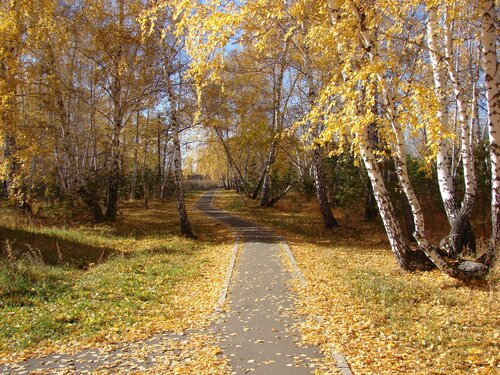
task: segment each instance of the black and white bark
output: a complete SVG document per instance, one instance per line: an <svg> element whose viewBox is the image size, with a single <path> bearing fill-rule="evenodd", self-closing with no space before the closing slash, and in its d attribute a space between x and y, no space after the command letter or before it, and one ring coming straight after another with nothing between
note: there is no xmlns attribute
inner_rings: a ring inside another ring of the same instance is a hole
<svg viewBox="0 0 500 375"><path fill-rule="evenodd" d="M438 111L438 118L443 129L439 133L437 160L438 181L441 195L450 226L450 233L440 244L446 249L450 257L455 258L467 247L471 253L475 253L476 247L474 234L469 219L475 201L476 191L476 181L470 132L470 127L464 95L452 57L452 45L450 28L446 27L444 33L444 55L440 53L440 48L438 42L438 32L436 28L437 18L437 8L432 6L429 10L429 17L427 25L427 38L434 81L434 87L439 104ZM462 203L456 196L452 176L450 172L448 140L442 134L449 128L448 99L446 89L446 81L445 70L450 78L457 107L458 119L460 129L461 147L460 153L463 166L465 189L465 195Z"/></svg>
<svg viewBox="0 0 500 375"><path fill-rule="evenodd" d="M271 187L272 183L271 176L271 168L275 162L277 154L279 142L280 142L278 133L272 141L271 146L269 150L268 156L265 163L264 168L262 175L262 190L260 200L260 205L264 207L268 207L271 200L271 194L272 192Z"/></svg>
<svg viewBox="0 0 500 375"><path fill-rule="evenodd" d="M136 191L138 172L138 159L139 143L140 137L139 139L140 132L139 134L140 124L140 111L137 111L136 120L136 125L134 141L134 152L133 157L132 174L131 178L130 197L131 201L136 198Z"/></svg>
<svg viewBox="0 0 500 375"><path fill-rule="evenodd" d="M328 195L327 186L325 182L325 178L323 162L323 154L321 145L313 139L312 148L312 169L315 189L315 193L320 209L324 224L327 229L331 229L338 226L338 224L332 212L330 203L328 199ZM303 44L303 68L307 84L308 92L308 98L309 110L313 109L316 99L316 90L314 80L312 63L309 48L305 40L305 36L307 32L307 26L305 21L301 23L304 43ZM313 137L316 138L320 136L320 124L311 124Z"/></svg>
<svg viewBox="0 0 500 375"><path fill-rule="evenodd" d="M381 175L378 169L375 157L369 146L366 129L361 129L357 134L360 153L366 167L378 205L380 214L394 254L398 262L403 269L410 270L420 269L425 270L432 268L432 264L436 266L443 272L455 278L466 280L484 278L489 269L489 265L476 261L470 261L450 262L446 260L441 249L432 246L425 235L423 215L408 177L405 158L404 138L402 130L395 115L394 101L382 77L376 77L382 94L384 114L389 122L395 136L395 140L392 145L398 178L410 205L414 220L415 228L414 236L418 244L416 251L411 251L404 239ZM371 62L379 63L374 38L373 30L364 24L365 18L363 14L359 14L360 9L355 9L358 13L360 40Z"/></svg>
<svg viewBox="0 0 500 375"><path fill-rule="evenodd" d="M399 122L392 92L389 89L381 72L376 73L378 88L380 93L382 112L390 125L394 136L394 140L391 145L395 165L396 173L399 183L402 188L410 206L413 217L413 223L415 230L413 236L421 248L430 246L425 235L425 227L423 214L417 197L410 181L406 160L406 145L403 131ZM363 46L370 61L375 64L380 63L380 58L376 49L375 42L374 31L365 25L365 18L362 13L358 16L360 27L360 38ZM374 192L376 188L372 185Z"/></svg>
<svg viewBox="0 0 500 375"><path fill-rule="evenodd" d="M369 147L368 138L365 131L358 135L358 139L360 154L366 168L372 187L382 221L385 229L393 252L397 261L401 268L408 271L423 270L429 270L434 268L432 264L421 250L413 251L404 240L404 236L401 231L401 227L398 221L381 173L380 172L375 156Z"/></svg>
<svg viewBox="0 0 500 375"><path fill-rule="evenodd" d="M460 132L461 146L460 153L462 161L465 187L465 194L447 239L450 245L447 250L449 255L454 259L461 253L464 246L468 247L471 253L475 254L476 249L475 236L470 223L470 216L475 203L477 186L471 137L472 133L468 117L466 100L463 86L460 82L457 70L453 62L452 53L452 40L450 27L447 27L445 33L445 55L448 74L453 86L453 91L457 105L458 119L460 127Z"/></svg>
<svg viewBox="0 0 500 375"><path fill-rule="evenodd" d="M276 60L273 74L276 73L273 84L273 106L272 127L273 137L267 158L263 170L261 178L262 180L262 188L260 201L260 205L264 207L269 205L272 199L271 195L272 191L271 186L272 182L271 177L271 169L276 160L280 141L283 131L283 110L282 106L283 84L284 76L286 68L288 49L290 41L289 38L284 44Z"/></svg>
<svg viewBox="0 0 500 375"><path fill-rule="evenodd" d="M489 145L491 169L491 217L492 225L489 262L492 262L500 246L500 72L498 52L496 45L498 37L496 26L497 17L497 9L493 0L479 0L480 4L483 53L483 67L485 75L486 89L486 94L488 105L488 113Z"/></svg>
<svg viewBox="0 0 500 375"><path fill-rule="evenodd" d="M182 181L182 159L180 137L180 126L175 108L171 113L174 158L173 163L174 181L177 206L180 222L181 233L188 238L194 237L192 230L187 211L184 199L184 195Z"/></svg>
<svg viewBox="0 0 500 375"><path fill-rule="evenodd" d="M181 129L181 125L178 110L178 95L175 94L172 78L174 71L171 61L172 57L165 51L164 58L164 78L166 86L167 95L169 100L169 105L173 146L173 168L175 192L180 223L181 234L191 239L194 235L188 215L184 198L182 169L182 155L180 135Z"/></svg>
<svg viewBox="0 0 500 375"><path fill-rule="evenodd" d="M117 210L121 172L120 138L123 126L124 115L123 88L121 67L123 55L123 46L122 46L124 27L124 0L120 0L118 5L119 7L118 23L119 29L119 37L116 55L113 57L113 65L112 80L110 90L113 111L112 118L111 160L108 176L106 218L110 220L115 220L117 215Z"/></svg>

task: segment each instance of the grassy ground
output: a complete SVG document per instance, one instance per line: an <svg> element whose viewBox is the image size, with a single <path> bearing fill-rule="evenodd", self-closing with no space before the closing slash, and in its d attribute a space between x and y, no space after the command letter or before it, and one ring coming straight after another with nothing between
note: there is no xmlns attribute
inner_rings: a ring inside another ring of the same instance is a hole
<svg viewBox="0 0 500 375"><path fill-rule="evenodd" d="M235 193L226 192L218 195L216 204L237 214L273 227L287 237L299 264L309 284L308 290L299 290L299 311L310 316L320 316L323 320L321 326L312 318L302 325L302 332L309 341L322 345L324 349L332 347L346 356L356 374L394 374L401 373L432 374L499 373L498 345L500 337L498 321L499 302L498 271L486 282L471 286L467 286L436 271L428 273L404 273L399 269L386 241L383 228L376 224L364 224L359 217L358 225L327 232L323 230L319 211L315 203L292 195L271 209L261 209L251 201L245 207ZM344 219L336 212L342 226ZM351 216L350 223L357 222Z"/></svg>
<svg viewBox="0 0 500 375"><path fill-rule="evenodd" d="M206 325L217 300L231 252L232 238L223 227L193 210L190 217L199 239L187 240L179 237L178 219L174 202L152 202L146 211L140 202L122 203L117 222L91 226L85 222L45 217L29 223L13 220L12 212L5 208L1 210L0 231L4 256L0 258L0 362L57 350L70 351L98 343L100 347L114 341L139 339L164 330L181 331ZM192 206L199 195L189 195L188 206Z"/></svg>

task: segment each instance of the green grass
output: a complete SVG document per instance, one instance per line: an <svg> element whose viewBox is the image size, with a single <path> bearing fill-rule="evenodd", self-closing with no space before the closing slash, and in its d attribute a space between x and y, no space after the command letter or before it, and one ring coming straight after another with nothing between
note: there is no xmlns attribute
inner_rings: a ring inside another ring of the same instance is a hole
<svg viewBox="0 0 500 375"><path fill-rule="evenodd" d="M62 222L56 217L49 220L15 225L0 213L0 235L4 240L0 245L0 362L3 356L41 351L61 350L66 345L76 346L103 341L107 342L142 337L164 330L182 330L203 319L215 304L226 264L230 253L226 246L232 241L225 229L219 224L209 221L201 214L191 210L191 221L199 236L199 240L187 240L180 237L175 202L151 202L151 209L143 209L141 202L125 202L120 205L121 211L116 223L93 225L85 221ZM187 204L192 205L200 194L191 194Z"/></svg>
<svg viewBox="0 0 500 375"><path fill-rule="evenodd" d="M140 321L169 319L170 310L162 307L168 302L174 286L182 279L192 277L200 267L200 263L191 261L190 251L173 251L169 248L138 251L126 256L116 256L105 263L85 271L67 267L33 264L22 260L9 264L5 261L0 264L0 291L2 303L0 310L0 350L6 352L23 350L44 341L54 341L70 336L74 339L90 338L104 331L120 334L126 331L128 327Z"/></svg>

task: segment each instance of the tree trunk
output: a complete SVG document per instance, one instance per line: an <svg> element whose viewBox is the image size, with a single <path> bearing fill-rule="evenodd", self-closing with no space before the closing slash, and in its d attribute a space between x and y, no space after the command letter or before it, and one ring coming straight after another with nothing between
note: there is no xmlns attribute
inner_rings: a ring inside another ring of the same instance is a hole
<svg viewBox="0 0 500 375"><path fill-rule="evenodd" d="M99 189L98 179L99 179L98 173L97 140L98 137L94 119L95 112L94 99L94 84L91 80L90 87L91 85L91 94L90 125L90 131L92 154L90 165L90 178L91 182L85 184L84 179L79 180L77 192L89 209L92 220L98 222L103 221L104 217L100 204Z"/></svg>
<svg viewBox="0 0 500 375"><path fill-rule="evenodd" d="M194 236L189 219L184 199L182 180L182 159L180 139L180 124L177 111L177 98L174 92L173 85L171 79L170 65L166 57L164 62L166 65L164 69L164 77L166 82L168 99L169 97L173 145L173 159L174 179L175 191L177 203L177 208L180 221L181 233L188 238L193 238Z"/></svg>
<svg viewBox="0 0 500 375"><path fill-rule="evenodd" d="M463 89L459 81L458 74L454 66L452 58L451 31L447 26L445 34L445 40L446 46L445 50L448 73L453 86L459 118L461 138L461 149L460 151L462 160L465 188L465 195L457 213L454 222L452 223L450 233L448 237L451 240L448 252L451 258L456 258L466 246L471 254L475 254L476 250L475 236L470 223L470 216L475 203L476 197L477 184L471 138L472 133L469 122Z"/></svg>
<svg viewBox="0 0 500 375"><path fill-rule="evenodd" d="M411 184L409 177L406 160L406 146L403 131L397 117L393 94L391 93L381 72L377 72L377 76L378 90L380 91L382 110L384 115L391 126L394 136L394 141L391 145L396 172L399 183L402 188L410 206L413 217L413 224L415 229L413 236L420 247L429 247L428 241L425 235L424 218L418 199ZM374 47L374 32L363 24L364 17L360 17L360 27L362 39L366 50L371 62L377 64L381 61ZM369 143L368 133L364 136ZM376 191L375 186L372 184L374 192Z"/></svg>
<svg viewBox="0 0 500 375"><path fill-rule="evenodd" d="M277 196L272 199L269 203L268 206L271 207L276 203L285 197L294 184L296 182L292 182Z"/></svg>
<svg viewBox="0 0 500 375"><path fill-rule="evenodd" d="M440 247L445 250L452 259L456 259L458 256L458 249L461 249L467 243L475 243L474 232L471 230L470 225L469 218L473 208L474 200L464 200L463 204L456 217L452 225L448 236L440 242ZM475 254L476 250L475 247L469 250L473 254ZM473 239L469 237L473 235Z"/></svg>
<svg viewBox="0 0 500 375"><path fill-rule="evenodd" d="M99 204L99 199L97 189L94 187L91 188L80 186L78 190L78 194L82 199L85 204L89 207L91 216L93 221L99 222L103 220L103 216L101 208Z"/></svg>
<svg viewBox="0 0 500 375"><path fill-rule="evenodd" d="M169 127L165 125L165 138L164 142L162 162L163 180L160 191L160 199L166 199L167 193L167 186L171 176L171 170L172 158L168 149L168 144L170 139L169 136Z"/></svg>
<svg viewBox="0 0 500 375"><path fill-rule="evenodd" d="M216 128L214 130L222 145L230 168L228 169L233 169L237 174L241 182L242 183L246 193L248 194L248 191L247 182L242 173L240 169L236 163L226 142L220 129Z"/></svg>
<svg viewBox="0 0 500 375"><path fill-rule="evenodd" d="M253 192L251 196L252 199L257 199L258 195L259 194L263 184L266 174L264 169Z"/></svg>
<svg viewBox="0 0 500 375"><path fill-rule="evenodd" d="M144 153L142 163L141 177L142 181L143 193L143 198L144 202L143 205L145 209L149 209L149 188L146 174L147 160L147 156L149 149L147 139L144 143ZM149 111L148 113L146 123L146 128L148 127L149 119Z"/></svg>
<svg viewBox="0 0 500 375"><path fill-rule="evenodd" d="M8 130L5 135L4 148L4 160L7 162L5 178L3 184L4 194L6 198L9 198L13 192L12 193L13 182L18 169L18 163L15 156L16 148L16 139L12 131Z"/></svg>
<svg viewBox="0 0 500 375"><path fill-rule="evenodd" d="M490 252L492 261L494 257L493 252L497 252L500 244L500 70L497 53L496 44L497 31L496 28L496 9L494 0L480 0L482 15L481 19L483 52L483 67L485 74L486 89L486 94L488 105L488 121L490 150L492 191L491 208L492 227Z"/></svg>
<svg viewBox="0 0 500 375"><path fill-rule="evenodd" d="M113 104L114 108L113 123L113 130L111 148L111 164L108 177L108 188L106 214L107 219L111 220L115 220L117 215L117 208L121 170L120 165L120 138L123 125L123 116L121 104L121 83L118 76L115 80L113 87Z"/></svg>
<svg viewBox="0 0 500 375"><path fill-rule="evenodd" d="M319 205L321 214L323 218L324 224L327 229L331 229L338 226L338 224L333 214L328 200L328 196L325 181L323 168L322 151L320 145L315 145L313 151L312 167L313 171L314 180L316 197Z"/></svg>
<svg viewBox="0 0 500 375"><path fill-rule="evenodd" d="M393 101L384 84L384 81L379 74L378 80L383 97L385 114L391 122L394 133L396 137L396 141L392 146L396 151L394 155L399 182L402 186L411 208L414 220L415 230L414 236L419 245L417 252L412 252L404 241L387 192L377 166L375 158L368 146L369 144L366 129L360 135L359 144L360 152L368 172L379 208L380 213L392 248L399 263L403 269L421 269L425 270L433 268L431 262L443 272L455 278L463 280L469 280L477 278L482 278L487 274L489 266L476 262L464 261L457 263L448 263L443 257L440 250L431 246L425 236L423 216L408 177L405 159L404 136L395 117ZM376 54L373 50L373 32L361 23L360 28L360 33L370 60L374 61ZM468 210L471 205L464 204L463 214L468 215ZM360 16L360 23L365 18ZM472 202L472 200L465 200L465 203ZM414 256L408 256L411 252ZM424 252L426 257L422 257Z"/></svg>
<svg viewBox="0 0 500 375"><path fill-rule="evenodd" d="M120 165L120 138L122 127L124 126L123 121L124 115L123 111L122 94L121 69L120 65L122 61L122 47L120 43L114 62L114 72L111 86L111 93L113 105L113 128L111 150L111 165L108 178L108 188L106 216L109 220L115 220L117 215L117 207L119 191L120 177L121 170ZM124 23L124 0L119 0L119 26L121 34ZM120 33L120 39L122 38Z"/></svg>
<svg viewBox="0 0 500 375"><path fill-rule="evenodd" d="M223 184L223 189L225 190L229 190L229 186L226 183L226 179L225 177L221 172L220 177L221 175L221 180Z"/></svg>
<svg viewBox="0 0 500 375"><path fill-rule="evenodd" d="M325 182L323 164L322 147L313 140L313 146L312 167L315 189L315 193L320 209L324 224L327 229L331 229L338 226L338 224L332 212L328 198L327 188ZM309 110L313 109L316 99L316 93L312 68L312 64L307 43L304 41L303 49L304 53L303 59L304 61L304 68L308 89L308 98ZM311 124L314 137L318 137L320 132L318 128L320 124ZM304 40L307 33L307 26L306 21L303 21L301 25Z"/></svg>
<svg viewBox="0 0 500 375"><path fill-rule="evenodd" d="M260 203L261 207L268 207L271 199L271 185L272 185L270 173L271 171L271 167L274 163L276 159L279 141L276 137L272 142L269 152L269 154L264 167L263 176L262 189Z"/></svg>
<svg viewBox="0 0 500 375"><path fill-rule="evenodd" d="M464 168L464 175L466 186L466 196L464 200L475 199L475 176L472 157L472 148L469 141L470 139L465 106L456 73L450 60L451 54L450 37L446 31L445 35L446 47L446 59L439 55L438 36L435 27L437 10L433 6L429 10L429 18L427 26L427 36L430 54L431 65L433 69L434 85L439 104L438 113L438 118L445 130L449 125L449 119L447 106L446 81L443 69L447 65L449 75L454 86L454 91L457 101L457 106L459 111L461 127L462 147L461 151ZM460 203L456 197L452 177L450 173L448 142L443 136L442 131L439 131L437 162L438 183L445 210L451 229L448 237L454 240L448 243L449 255L453 257L462 252L463 246L467 246L471 253L475 253L475 237L468 217L459 219L468 221L465 225L455 225L460 209ZM459 236L455 234L451 237L454 228L462 228L466 229Z"/></svg>
<svg viewBox="0 0 500 375"><path fill-rule="evenodd" d="M367 170L378 207L391 247L396 259L401 268L408 271L423 270L429 270L435 267L421 250L412 251L405 242L388 193L374 155L368 146L368 141L366 133L360 135L360 140L359 144L361 156Z"/></svg>
<svg viewBox="0 0 500 375"><path fill-rule="evenodd" d="M360 153L362 159L364 163L370 180L381 218L383 223L393 252L398 263L403 270L411 271L418 270L429 270L435 267L422 250L412 251L405 241L392 204L381 173L380 173L375 156L370 148L370 141L368 135L370 128L370 124L366 129L362 129L360 134L357 134ZM360 23L360 36L363 41L365 49L369 55L371 61L374 59L373 50L373 33L362 23L364 18L358 15L358 19ZM339 2L335 0L328 0L329 11L332 24L334 25L339 21L341 9ZM338 49L339 54L342 55L343 46L339 44Z"/></svg>
<svg viewBox="0 0 500 375"><path fill-rule="evenodd" d="M172 117L173 140L174 152L174 175L175 191L177 203L177 207L180 219L181 233L187 237L190 238L194 237L185 204L183 192L182 179L182 168L181 149L179 133L179 125L173 110Z"/></svg>
<svg viewBox="0 0 500 375"><path fill-rule="evenodd" d="M157 140L156 144L157 148L157 178L159 183L158 185L160 188L160 199L161 197L164 176L163 171L162 145L162 134L160 122L161 122L160 116L158 114L157 122L158 120L157 127L158 125L157 134Z"/></svg>
<svg viewBox="0 0 500 375"><path fill-rule="evenodd" d="M6 198L16 195L14 180L19 168L19 162L16 156L17 147L16 146L16 131L18 111L17 95L18 93L18 85L16 77L16 70L19 63L19 54L18 45L21 41L21 35L19 35L17 30L12 30L13 34L10 41L5 41L2 59L0 61L0 78L2 81L2 90L3 100L5 100L4 107L0 113L0 124L4 133L4 154L5 172L3 184L4 193ZM7 7L6 12L14 14L14 23L19 24L19 1L11 1L6 3Z"/></svg>
<svg viewBox="0 0 500 375"><path fill-rule="evenodd" d="M263 172L262 187L260 205L264 207L268 206L271 201L271 168L276 159L281 135L283 131L283 122L281 105L284 75L286 67L286 58L290 40L290 38L288 38L278 56L276 63L277 67L279 68L277 76L273 86L273 118L272 122L273 134L274 137L271 144L268 157L265 164Z"/></svg>
<svg viewBox="0 0 500 375"><path fill-rule="evenodd" d="M54 97L57 115L60 119L62 142L65 155L64 161L65 166L63 175L66 192L71 195L80 188L81 182L78 178L79 176L77 172L78 167L76 157L74 150L73 129L71 128L70 117L65 101L64 95L63 86L58 69L56 58L52 44L49 42L46 47L47 69L52 78L50 82Z"/></svg>
<svg viewBox="0 0 500 375"><path fill-rule="evenodd" d="M112 138L111 165L108 178L108 189L106 213L106 217L111 220L115 220L117 215L117 207L119 187L120 177L120 140L120 135L122 126L121 123L121 118L115 118Z"/></svg>
<svg viewBox="0 0 500 375"><path fill-rule="evenodd" d="M136 195L137 176L138 170L138 159L139 137L140 114L140 113L141 112L137 111L136 126L135 138L134 145L133 167L131 179L130 200L135 199Z"/></svg>

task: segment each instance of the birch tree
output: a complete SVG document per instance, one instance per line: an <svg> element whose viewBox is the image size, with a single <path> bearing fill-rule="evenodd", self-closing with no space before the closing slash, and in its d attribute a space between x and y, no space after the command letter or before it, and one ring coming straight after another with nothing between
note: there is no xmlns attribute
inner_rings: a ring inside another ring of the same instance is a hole
<svg viewBox="0 0 500 375"><path fill-rule="evenodd" d="M95 20L83 17L93 45L81 48L82 54L89 60L96 64L98 68L98 85L106 93L109 107L103 113L110 125L109 133L110 141L108 145L109 153L107 173L106 219L115 220L118 212L119 191L124 170L122 165L123 153L123 131L138 108L141 108L144 101L158 92L157 46L150 37L143 40L140 24L137 19L140 15L142 10L140 2L127 2L119 0L112 9L103 8L104 5L98 2L88 3L84 14L96 14L99 19Z"/></svg>
<svg viewBox="0 0 500 375"><path fill-rule="evenodd" d="M24 9L21 8L22 4L17 1L11 1L0 4L1 15L0 22L0 81L1 115L0 119L2 127L3 151L4 162L3 169L3 186L4 194L8 196L16 193L12 190L18 167L18 163L16 159L16 131L18 104L17 103L18 85L17 81L20 67L21 46L22 36L25 31L25 21L22 16Z"/></svg>
<svg viewBox="0 0 500 375"><path fill-rule="evenodd" d="M498 41L498 32L496 25L498 11L493 0L481 0L479 5L481 20L481 27L483 51L483 66L487 91L489 142L491 166L492 196L491 203L492 229L490 249L492 259L497 251L500 240L500 73L498 51L497 45Z"/></svg>
<svg viewBox="0 0 500 375"><path fill-rule="evenodd" d="M440 30L445 37L443 47L439 46L437 26L437 7L431 6L428 12L427 31L427 37L434 79L435 92L439 102L438 117L442 128L439 133L437 160L438 181L445 209L451 228L448 238L442 242L442 246L447 248L448 254L454 258L462 251L462 246L467 245L470 251L475 253L475 238L469 220L470 215L475 202L476 188L476 182L470 133L471 133L469 118L466 107L464 91L459 79L455 66L451 33L452 21L445 18L445 28ZM460 127L460 139L461 149L460 154L463 166L465 193L462 203L457 198L450 169L448 145L449 141L443 133L450 132L448 109L447 81L444 72L448 73L456 103Z"/></svg>
<svg viewBox="0 0 500 375"><path fill-rule="evenodd" d="M160 46L160 51L162 71L162 76L168 101L168 114L172 136L173 150L173 158L172 162L174 178L174 183L178 214L179 214L181 234L189 238L194 237L184 198L182 168L182 146L181 141L182 123L181 114L179 110L181 103L181 91L184 87L185 61L185 41L182 33L183 26L176 24L180 21L176 18L176 3L165 2L158 7L152 10L153 14L145 17L142 26L144 31L155 35Z"/></svg>
<svg viewBox="0 0 500 375"><path fill-rule="evenodd" d="M370 178L380 212L394 253L401 266L406 269L429 268L420 256L416 267L410 267L408 253L403 250L408 246L403 239L381 176L377 171L377 161L367 142L367 128L373 121L390 146L400 184L411 206L415 228L415 237L418 243L418 248L412 255L422 252L442 271L456 278L467 279L482 277L486 274L490 264L479 259L475 262L464 260L454 263L447 261L444 256L444 251L430 244L426 236L423 216L418 199L414 191L407 171L404 133L399 114L405 108L395 103L404 103L402 99L395 100L394 93L399 93L404 86L398 87L400 80L393 74L397 69L390 51L385 49L391 41L377 39L382 34L377 30L385 26L384 35L390 35L401 29L397 23L398 15L403 14L409 10L392 7L388 4L381 7L381 2L373 3L342 2L331 0L328 4L339 55L344 58L344 67L342 71L342 87L337 92L344 101L339 111L345 116L341 119L346 122L346 115L356 119L348 121ZM370 105L374 100L374 91L380 92L382 100L381 117L369 110ZM332 85L325 87L322 98L326 101L330 100ZM416 101L422 102L418 94L423 88L413 91L412 86L407 86ZM350 37L356 39L358 44L353 46L351 41L350 50L342 43ZM381 23L384 18L391 19L392 27ZM330 123L335 132L346 128ZM378 9L384 9L385 14L378 14ZM463 164L467 167L468 160ZM467 193L474 194L470 189Z"/></svg>
<svg viewBox="0 0 500 375"><path fill-rule="evenodd" d="M312 143L312 167L316 198L318 202L325 227L328 229L339 226L332 212L330 203L328 199L327 188L325 181L325 177L323 161L323 149L317 138L320 136L322 125L318 123L316 124L309 124L312 130L312 134L314 139ZM307 86L307 96L310 109L314 107L317 96L316 84L314 78L312 61L309 48L306 40L308 28L308 15L304 14L303 18L300 25L302 33L302 47L303 69ZM303 5L307 6L307 3Z"/></svg>

